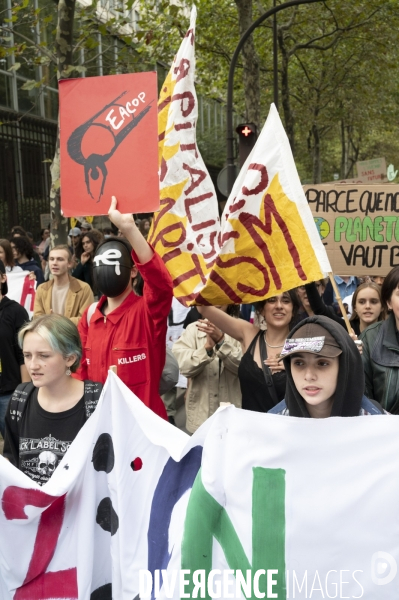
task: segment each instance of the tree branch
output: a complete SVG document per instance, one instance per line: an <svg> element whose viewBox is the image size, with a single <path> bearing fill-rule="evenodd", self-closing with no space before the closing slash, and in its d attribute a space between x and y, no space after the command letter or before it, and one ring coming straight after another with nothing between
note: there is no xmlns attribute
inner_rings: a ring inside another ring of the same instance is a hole
<svg viewBox="0 0 399 600"><path fill-rule="evenodd" d="M5 25L2 25L1 28L9 33L19 37L27 42L39 52L47 56L52 62L56 62L56 58L55 54L51 53L51 51L44 47L39 45L33 40L9 26Z"/></svg>

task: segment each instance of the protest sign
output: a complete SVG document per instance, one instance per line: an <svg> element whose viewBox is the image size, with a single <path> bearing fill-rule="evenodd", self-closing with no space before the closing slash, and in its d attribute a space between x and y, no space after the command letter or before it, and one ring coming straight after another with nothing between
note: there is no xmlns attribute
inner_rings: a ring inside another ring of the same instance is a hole
<svg viewBox="0 0 399 600"><path fill-rule="evenodd" d="M46 213L44 214L40 214L40 227L43 229L49 228L51 220L51 215L50 213Z"/></svg>
<svg viewBox="0 0 399 600"><path fill-rule="evenodd" d="M356 163L358 176L365 183L381 183L387 180L387 171L386 162L385 158L377 158L363 161L359 161Z"/></svg>
<svg viewBox="0 0 399 600"><path fill-rule="evenodd" d="M33 317L35 299L37 282L29 277L29 272L23 270L18 267L14 267L12 271L7 273L7 277L8 291L7 296L9 299L17 302L27 310L30 319Z"/></svg>
<svg viewBox="0 0 399 600"><path fill-rule="evenodd" d="M161 209L155 214L148 240L163 259L174 281L175 296L185 304L194 297L192 293L196 287L203 285L219 250L219 239L220 225L217 198L213 183L196 144L196 126L198 115L198 103L194 84L195 70L195 36L196 10L195 6L191 10L190 26L174 59L172 66L162 87L158 104L160 185Z"/></svg>
<svg viewBox="0 0 399 600"><path fill-rule="evenodd" d="M161 197L161 210L155 214L149 240L163 259L172 277L175 297L183 304L214 304L251 303L277 294L325 276L331 269L301 186L288 140L277 111L273 105L256 145L240 172L219 222L215 190L197 148L195 135L197 114L197 105L194 84L194 37L196 10L192 9L190 26L163 86L158 106Z"/></svg>
<svg viewBox="0 0 399 600"><path fill-rule="evenodd" d="M157 110L157 80L155 71L140 73L65 80L60 81L61 206L65 216L100 215L107 214L112 195L118 198L118 209L123 213L151 212L159 207Z"/></svg>
<svg viewBox="0 0 399 600"><path fill-rule="evenodd" d="M30 465L32 472L49 469L50 457L56 466L50 479L42 487L0 456L0 600L106 599L225 598L331 598L338 597L389 600L397 598L399 549L398 537L399 467L399 417L391 415L354 418L304 419L243 411L231 406L213 415L190 438L152 412L111 372L98 406L62 458L57 455L57 438L28 441L43 446L43 457Z"/></svg>
<svg viewBox="0 0 399 600"><path fill-rule="evenodd" d="M391 268L399 265L399 186L391 184L374 185L322 185L304 185L305 193L320 235L330 260L334 273L341 275L387 275Z"/></svg>

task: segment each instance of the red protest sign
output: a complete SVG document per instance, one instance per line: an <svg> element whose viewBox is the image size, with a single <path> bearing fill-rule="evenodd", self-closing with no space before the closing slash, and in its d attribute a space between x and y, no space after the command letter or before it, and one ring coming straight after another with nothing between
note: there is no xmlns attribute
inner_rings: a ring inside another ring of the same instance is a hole
<svg viewBox="0 0 399 600"><path fill-rule="evenodd" d="M140 73L64 80L59 81L60 101L61 194L61 207L65 216L103 215L107 214L113 194L118 198L118 210L124 213L152 212L159 208L157 106L157 77L155 72Z"/></svg>

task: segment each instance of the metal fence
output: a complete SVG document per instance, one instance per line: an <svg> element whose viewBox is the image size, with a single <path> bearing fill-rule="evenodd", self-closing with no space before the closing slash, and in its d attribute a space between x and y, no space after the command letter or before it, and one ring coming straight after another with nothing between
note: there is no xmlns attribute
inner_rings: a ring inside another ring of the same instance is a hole
<svg viewBox="0 0 399 600"><path fill-rule="evenodd" d="M57 129L57 125L41 119L25 116L21 120L21 115L8 111L0 111L0 237L9 237L11 226L20 224L24 229L33 233L35 239L39 239L40 228L40 214L49 213L50 172L50 163L45 161L53 159Z"/></svg>

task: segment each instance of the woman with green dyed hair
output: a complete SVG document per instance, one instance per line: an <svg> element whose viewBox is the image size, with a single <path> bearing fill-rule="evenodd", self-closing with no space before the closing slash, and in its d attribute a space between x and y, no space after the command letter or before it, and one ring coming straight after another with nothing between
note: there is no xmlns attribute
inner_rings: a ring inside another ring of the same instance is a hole
<svg viewBox="0 0 399 600"><path fill-rule="evenodd" d="M101 392L102 384L90 381L80 381L70 376L79 366L82 354L80 337L76 326L68 319L60 315L45 315L26 324L19 331L18 340L23 353L25 364L32 381L18 385L10 401L5 419L5 432L4 457L39 484L43 485L51 476L79 431L94 410Z"/></svg>

